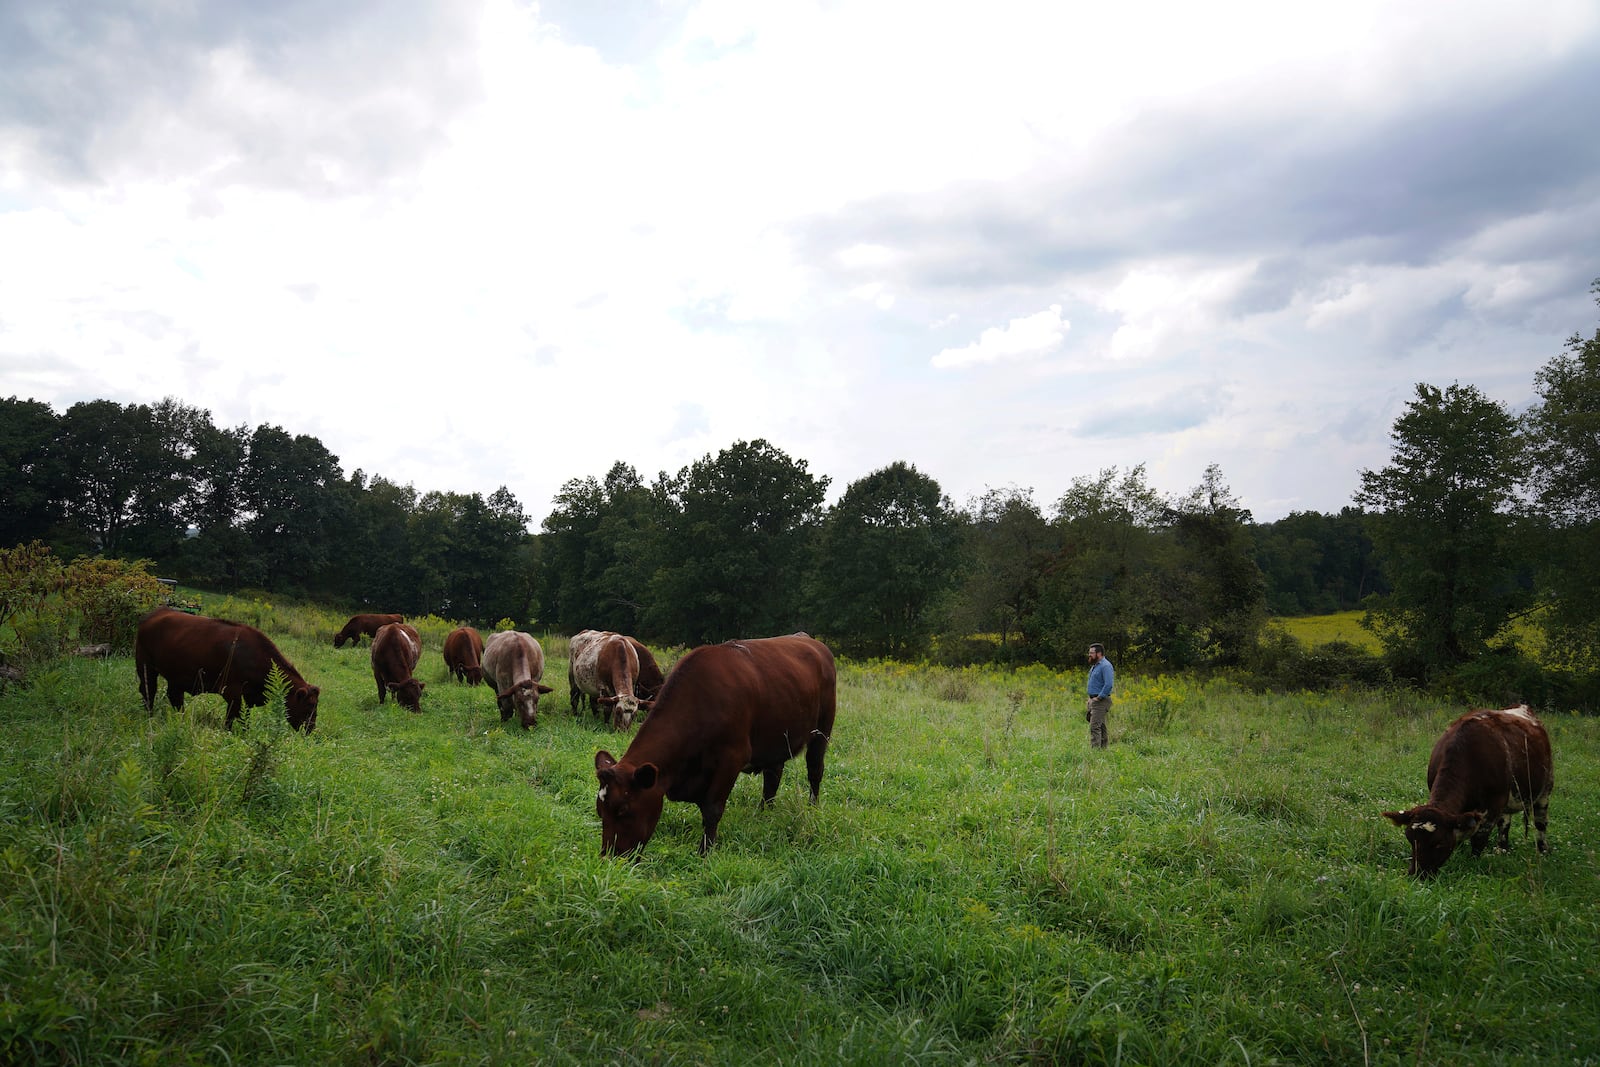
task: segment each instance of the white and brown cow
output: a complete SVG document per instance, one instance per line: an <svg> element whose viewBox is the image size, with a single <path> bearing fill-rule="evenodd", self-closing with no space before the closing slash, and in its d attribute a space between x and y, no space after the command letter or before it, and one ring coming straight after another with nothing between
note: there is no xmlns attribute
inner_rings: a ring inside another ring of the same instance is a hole
<svg viewBox="0 0 1600 1067"><path fill-rule="evenodd" d="M494 690L503 723L516 713L523 728L528 730L536 724L539 697L554 690L540 682L544 668L543 650L533 636L517 631L501 631L492 635L485 644L481 666L484 679Z"/></svg>
<svg viewBox="0 0 1600 1067"><path fill-rule="evenodd" d="M1509 850L1510 812L1523 811L1525 835L1530 812L1537 832L1537 850L1548 851L1546 836L1549 798L1553 787L1552 752L1548 736L1541 722L1526 705L1502 710L1473 710L1456 719L1433 746L1427 771L1428 803L1405 811L1387 811L1382 814L1405 832L1412 851L1407 873L1423 878L1432 877L1447 861L1460 841L1470 836L1475 857L1486 847L1492 830L1499 827L1499 849Z"/></svg>
<svg viewBox="0 0 1600 1067"><path fill-rule="evenodd" d="M624 635L606 631L583 630L569 640L569 680L570 703L574 714L580 714L582 700L587 697L594 715L607 718L614 729L627 730L642 709L648 709L649 702L638 699L636 687L640 669L639 657L633 640Z"/></svg>

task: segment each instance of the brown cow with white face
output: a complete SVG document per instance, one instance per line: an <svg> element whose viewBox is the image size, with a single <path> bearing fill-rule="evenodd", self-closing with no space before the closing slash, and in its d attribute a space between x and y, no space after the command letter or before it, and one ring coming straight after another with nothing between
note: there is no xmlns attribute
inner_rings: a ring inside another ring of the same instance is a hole
<svg viewBox="0 0 1600 1067"><path fill-rule="evenodd" d="M347 640L359 645L361 636L375 637L378 631L385 625L404 622L404 616L400 614L360 614L352 616L333 640L334 648L341 648Z"/></svg>
<svg viewBox="0 0 1600 1067"><path fill-rule="evenodd" d="M373 639L370 652L373 673L377 686L379 702L383 703L388 693L392 692L400 705L414 712L421 712L420 699L425 683L415 678L413 672L420 659L421 647L420 637L415 627L402 623L391 623L380 628Z"/></svg>
<svg viewBox="0 0 1600 1067"><path fill-rule="evenodd" d="M588 698L594 715L606 717L614 729L623 730L629 728L642 707L648 707L648 703L640 701L636 692L640 663L634 642L626 636L606 631L583 630L569 640L569 685L570 703L574 714L578 714L583 698Z"/></svg>
<svg viewBox="0 0 1600 1067"><path fill-rule="evenodd" d="M459 627L446 636L441 653L446 667L457 681L464 681L470 685L482 684L483 674L481 663L484 644L479 632L471 627Z"/></svg>
<svg viewBox="0 0 1600 1067"><path fill-rule="evenodd" d="M515 711L524 730L536 725L539 697L554 690L540 682L544 668L544 656L539 643L530 635L517 631L502 631L494 634L486 641L482 664L484 680L495 690L502 721L507 721Z"/></svg>
<svg viewBox="0 0 1600 1067"><path fill-rule="evenodd" d="M785 637L738 641L693 649L676 664L622 759L600 750L594 759L599 788L595 805L601 821L602 854L629 854L645 845L658 823L666 799L698 804L704 828L699 850L704 853L715 843L718 825L739 773L762 773L764 807L776 796L786 761L805 752L812 803L817 801L836 710L836 669L828 647L802 633Z"/></svg>
<svg viewBox="0 0 1600 1067"><path fill-rule="evenodd" d="M284 694L286 717L291 727L310 733L315 728L320 689L309 684L263 632L253 627L226 620L191 615L162 606L148 613L138 625L134 654L140 692L147 710L152 710L160 680L166 679L168 700L174 709L182 709L186 694L219 693L227 707L225 725L230 728L245 708L265 705L267 684L274 664L289 684Z"/></svg>
<svg viewBox="0 0 1600 1067"><path fill-rule="evenodd" d="M1494 828L1499 827L1499 849L1509 850L1510 812L1523 811L1525 832L1531 810L1539 852L1548 852L1546 836L1549 797L1553 786L1552 748L1543 725L1526 705L1503 710L1475 710L1462 715L1449 726L1433 747L1426 776L1431 796L1426 804L1409 810L1383 812L1384 816L1404 830L1412 851L1407 873L1430 879L1445 864L1461 840L1471 837L1473 856L1481 854Z"/></svg>

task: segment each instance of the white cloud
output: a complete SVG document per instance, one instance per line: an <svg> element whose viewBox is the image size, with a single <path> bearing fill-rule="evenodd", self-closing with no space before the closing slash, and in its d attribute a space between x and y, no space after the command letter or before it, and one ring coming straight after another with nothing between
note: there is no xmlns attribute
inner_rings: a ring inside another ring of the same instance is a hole
<svg viewBox="0 0 1600 1067"><path fill-rule="evenodd" d="M1072 326L1061 317L1062 305L1052 304L1048 309L1028 316L1012 319L1005 328L993 327L984 330L977 341L960 348L945 348L933 357L932 365L940 368L963 367L1022 357L1045 355L1057 349Z"/></svg>
<svg viewBox="0 0 1600 1067"><path fill-rule="evenodd" d="M508 484L537 518L561 482L628 461L648 478L746 437L764 436L843 484L897 458L915 462L959 500L989 484L1034 484L1049 499L1077 473L1143 461L1186 486L1217 459L1242 497L1336 510L1356 468L1381 464L1393 399L1438 367L1464 379L1504 371L1507 351L1527 353L1520 381L1587 322L1600 174L1580 121L1506 167L1494 166L1527 87L1556 70L1572 98L1594 98L1599 7L1578 1L1544 5L1537 20L1501 3L1125 5L830 3L664 5L660 48L620 64L515 0L296 15L294 11L208 38L180 6L149 16L149 64L133 41L28 51L26 35L0 37L0 60L24 87L77 86L0 101L0 392L40 396L62 409L83 398L180 399L213 410L219 422L269 421L319 436L349 467L465 492ZM1075 421L1039 413L1072 410L1080 361L1117 361L1104 387L1128 437L1088 439ZM1465 160L1479 170L1422 202L1387 170L1396 145L1442 143L1411 161L1415 175ZM968 375L925 375L933 329L939 369L992 367L1007 387L973 395ZM1560 124L1560 101L1535 92L1528 120ZM1407 249L1384 225L1430 228ZM1340 427L1334 457L1315 441L1317 427ZM1447 119L1472 132L1463 149L1437 128Z"/></svg>

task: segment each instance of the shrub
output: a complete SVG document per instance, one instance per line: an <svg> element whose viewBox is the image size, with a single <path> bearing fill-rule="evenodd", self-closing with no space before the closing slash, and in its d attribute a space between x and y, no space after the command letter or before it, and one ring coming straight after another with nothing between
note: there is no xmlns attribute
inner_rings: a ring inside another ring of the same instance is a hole
<svg viewBox="0 0 1600 1067"><path fill-rule="evenodd" d="M109 644L119 652L132 649L140 618L165 599L165 588L148 571L148 561L129 562L102 558L80 558L65 568L63 592L67 605L79 615L79 639L88 642Z"/></svg>
<svg viewBox="0 0 1600 1067"><path fill-rule="evenodd" d="M1335 640L1308 648L1279 624L1273 623L1265 630L1255 653L1247 660L1246 667L1257 686L1283 691L1309 691L1355 687L1376 688L1392 685L1394 676L1383 658L1364 647L1349 641Z"/></svg>

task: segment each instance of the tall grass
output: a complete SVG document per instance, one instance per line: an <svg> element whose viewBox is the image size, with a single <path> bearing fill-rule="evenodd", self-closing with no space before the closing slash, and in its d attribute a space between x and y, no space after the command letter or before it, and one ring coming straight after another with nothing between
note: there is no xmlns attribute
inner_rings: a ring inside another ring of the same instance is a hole
<svg viewBox="0 0 1600 1067"><path fill-rule="evenodd" d="M1121 678L1108 751L1089 750L1080 674L845 663L822 804L807 804L803 766L791 766L773 808L757 812L755 783L736 787L715 850L699 857L699 812L672 802L639 863L600 859L592 754L628 740L567 711L564 646L547 641L549 694L533 732L501 724L491 692L452 683L432 642L417 672L428 684L420 716L378 705L365 648L332 649L340 620L262 605L259 618L323 697L314 735L291 733L268 704L229 733L214 695L144 713L130 660L64 662L0 700L6 748L0 815L0 1061L391 1063L966 1063L1600 1063L1600 917L1593 904L1600 805L1600 722L1551 716L1557 766L1549 856L1515 833L1512 853L1453 858L1433 884L1406 879L1404 839L1377 813L1421 800L1428 747L1457 708L1351 692L1285 698L1178 679Z"/></svg>

